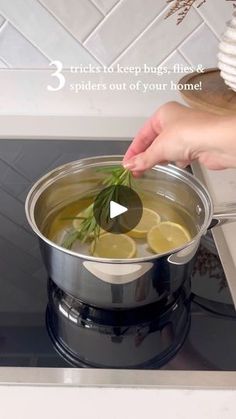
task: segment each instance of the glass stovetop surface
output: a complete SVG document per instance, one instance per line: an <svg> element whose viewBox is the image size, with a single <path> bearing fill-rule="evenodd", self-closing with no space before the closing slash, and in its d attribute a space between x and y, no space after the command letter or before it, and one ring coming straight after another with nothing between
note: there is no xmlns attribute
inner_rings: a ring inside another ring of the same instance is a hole
<svg viewBox="0 0 236 419"><path fill-rule="evenodd" d="M1 285L0 298L0 366L45 367L71 367L54 349L45 327L45 314L47 303L47 275L43 266L39 250L37 237L33 233L27 223L24 210L24 201L31 185L43 174L64 163L89 156L113 154L123 154L127 147L127 143L122 141L66 141L8 140L0 142L0 281ZM225 276L210 234L202 242L198 253L192 278L192 290L194 297L191 308L191 328L187 339L179 353L162 369L185 370L236 370L236 314Z"/></svg>

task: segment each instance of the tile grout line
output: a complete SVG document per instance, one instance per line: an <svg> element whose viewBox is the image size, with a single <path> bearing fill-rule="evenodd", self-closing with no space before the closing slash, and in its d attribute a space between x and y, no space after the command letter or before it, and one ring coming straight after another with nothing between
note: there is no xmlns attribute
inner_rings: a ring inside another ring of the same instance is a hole
<svg viewBox="0 0 236 419"><path fill-rule="evenodd" d="M16 27L9 19L6 19L3 23L0 28L0 33L8 24L12 26L16 31L36 49L38 49L41 54L50 61L51 61L51 58L50 58L40 50L37 46L33 44L31 40L26 37L21 31L21 30ZM4 60L7 65L11 68L13 68L13 67Z"/></svg>
<svg viewBox="0 0 236 419"><path fill-rule="evenodd" d="M117 62L135 43L137 41L138 41L149 28L148 26L136 39L132 44L132 45L130 44L127 49L120 54L113 62L111 65L117 64ZM202 21L197 27L192 30L191 31L184 40L175 46L175 49L170 52L163 61L168 58L169 55L171 54L190 37L194 32L198 30L198 29L203 23ZM155 20L157 20L161 17L160 16L164 14L165 10L163 10L159 15L159 16L155 18L149 26L152 26L154 23L155 25ZM167 8L171 6L167 6Z"/></svg>
<svg viewBox="0 0 236 419"><path fill-rule="evenodd" d="M4 28L8 25L9 21L7 19L5 20L4 21L0 27L0 33L3 29L4 31Z"/></svg>
<svg viewBox="0 0 236 419"><path fill-rule="evenodd" d="M58 24L60 24L67 33L68 34L73 37L74 40L81 45L83 45L84 41L85 40L81 40L81 41L74 35L71 32L60 19L54 12L46 7L40 0L36 0L44 10L45 10L56 20ZM102 14L101 19L95 26L95 29L99 23L100 24L104 19L104 16ZM100 10L99 13L101 14ZM93 27L92 32L94 29ZM85 38L86 40L86 37Z"/></svg>
<svg viewBox="0 0 236 419"><path fill-rule="evenodd" d="M77 44L83 45L83 41L81 41L73 35L70 31L65 25L65 24L61 22L60 18L53 12L44 5L40 0L36 0L42 8L43 9L52 17L56 20L56 21L65 31L70 36L75 40ZM102 19L101 19L102 21L104 20ZM101 22L100 20L99 24Z"/></svg>
<svg viewBox="0 0 236 419"><path fill-rule="evenodd" d="M201 12L201 8L198 8L194 6L195 9L198 14L208 26L215 35L216 36L218 40L220 40L220 36L213 27L208 20L208 19L205 18L204 13Z"/></svg>
<svg viewBox="0 0 236 419"><path fill-rule="evenodd" d="M181 52L180 48L184 43L187 38L185 38L184 41L179 42L175 47L162 61L159 65L160 65L170 57L175 51L179 52L183 59L184 58L186 60L189 65L193 65L192 64L186 56ZM201 22L198 26L198 27L191 31L191 32L188 36L188 38L192 36L192 34L200 28L204 23L205 22Z"/></svg>
<svg viewBox="0 0 236 419"><path fill-rule="evenodd" d="M107 20L114 11L115 10L117 9L122 2L122 0L119 0L114 6L104 17L101 22L99 22L95 28L92 31L85 39L83 42L83 45L85 45L93 35L100 26L102 26L103 22Z"/></svg>
<svg viewBox="0 0 236 419"><path fill-rule="evenodd" d="M0 56L0 60L8 67L4 70L8 70L12 69L12 66L6 61L4 57ZM3 70L2 68L1 70Z"/></svg>
<svg viewBox="0 0 236 419"><path fill-rule="evenodd" d="M80 45L84 48L84 50L88 52L93 59L96 59L94 60L103 67L104 65L100 59L96 57L96 55L92 52L83 44Z"/></svg>
<svg viewBox="0 0 236 419"><path fill-rule="evenodd" d="M19 204L23 205L24 207L24 203L25 201L23 202L20 200L19 195L12 195L10 192L10 191L5 190L3 185L0 185L0 189L2 189L10 198L15 200ZM32 183L31 181L29 185L27 185L27 187L21 192L20 193L20 194L24 192L27 188L28 192L30 190L30 186ZM1 209L0 211L1 213ZM13 168L14 170L14 167Z"/></svg>
<svg viewBox="0 0 236 419"><path fill-rule="evenodd" d="M34 259L34 262L39 260L40 261L36 256L27 252L26 249L23 249L17 245L16 245L4 236L0 235L1 239L7 242L10 246L15 247L18 249L20 248L22 252L28 256L29 256ZM22 227L22 225L18 224L14 221L13 220L8 218L5 214L1 213L1 215L9 221L13 222L17 227ZM23 229L28 232L29 234L29 230ZM34 237L34 234L31 236Z"/></svg>
<svg viewBox="0 0 236 419"><path fill-rule="evenodd" d="M134 40L130 42L126 48L109 64L111 66L116 65L118 60L124 56L143 36L155 23L168 9L171 6L167 5L158 15L154 17L154 18L142 31Z"/></svg>
<svg viewBox="0 0 236 419"><path fill-rule="evenodd" d="M28 256L29 256L35 260L40 260L34 255L36 254L30 253L29 254L28 249L20 247L1 234L0 237L3 240L10 244L11 246L21 249L23 253L24 253ZM26 232L30 237L31 238L36 237L31 232L22 226L23 225L18 224L4 214L1 213L2 217L6 218L9 221L19 228L24 230L24 234ZM36 248L34 245L34 249ZM23 272L25 272L24 269Z"/></svg>
<svg viewBox="0 0 236 419"><path fill-rule="evenodd" d="M21 176L25 180L29 182L32 181L28 178L16 168L13 166L8 162L1 157L0 158L0 162L2 162L4 164L13 171L17 173L17 175Z"/></svg>
<svg viewBox="0 0 236 419"><path fill-rule="evenodd" d="M177 49L178 52L187 63L191 66L192 66L192 63L191 62L185 54L181 51L179 47Z"/></svg>
<svg viewBox="0 0 236 419"><path fill-rule="evenodd" d="M6 188L6 185L2 184L0 184L0 188L4 193L10 197L10 199L16 200L18 204L22 204L24 208L24 203L16 196L13 193L13 192ZM3 213L0 208L0 215L4 216L7 219L12 222L14 222L8 215ZM25 226L17 223L14 224L19 225L17 226L22 227L26 232L27 230L28 234L32 234ZM28 190L30 190L30 185L27 186ZM29 183L32 184L32 183L33 182ZM22 192L24 192L23 190Z"/></svg>
<svg viewBox="0 0 236 419"><path fill-rule="evenodd" d="M102 14L105 18L106 13L103 12L95 2L95 0L90 0L90 3Z"/></svg>
<svg viewBox="0 0 236 419"><path fill-rule="evenodd" d="M37 50L46 58L51 62L53 60L43 52L40 47L39 47L35 44L27 37L24 34L19 28L18 30L18 27L9 20L6 22L8 23L15 29L16 29L17 32L26 40ZM1 32L1 30L2 26L0 29L0 34Z"/></svg>
<svg viewBox="0 0 236 419"><path fill-rule="evenodd" d="M14 221L5 213L3 213L0 209L0 215L5 218L12 223L18 227L24 230L24 232L26 232L31 236L29 237L34 237L34 236L24 225L20 224L15 221ZM0 184L0 188L6 193L7 193L6 189L1 185ZM11 196L12 198L13 196L14 195L7 194ZM7 241L11 243L9 240Z"/></svg>
<svg viewBox="0 0 236 419"><path fill-rule="evenodd" d="M216 33L217 32L213 30L213 28L208 21L205 20L205 22L204 20L205 24L213 34L219 43L221 40L221 36L220 36Z"/></svg>
<svg viewBox="0 0 236 419"><path fill-rule="evenodd" d="M119 1L120 3L120 0L116 0L116 2L109 10L105 11L101 10L103 9L101 8L97 5L96 0L90 0L90 3L91 1L103 15L104 17L109 13L110 13L112 9L116 6Z"/></svg>
<svg viewBox="0 0 236 419"><path fill-rule="evenodd" d="M211 31L212 32L213 32L213 33L216 38L219 43L221 39L221 36L220 36L214 31L213 30L213 29L207 20L206 22L205 20L205 24Z"/></svg>
<svg viewBox="0 0 236 419"><path fill-rule="evenodd" d="M188 63L188 64L192 65L189 60L189 59L186 58L182 52L181 54L180 48L185 42L185 41L187 38L185 38L184 41L183 41L179 42L171 52L163 59L161 63L162 63L168 59L175 51L179 52L182 56ZM191 31L192 32L188 34L188 38L196 31L205 23L203 22L201 22L196 28ZM159 65L161 65L160 63Z"/></svg>
<svg viewBox="0 0 236 419"><path fill-rule="evenodd" d="M96 56L92 53L89 50L83 43L83 42L78 40L65 26L57 17L57 16L45 7L40 1L41 0L36 0L45 11L52 17L56 20L56 21L65 31L73 40L88 52L91 56L93 58L100 64L103 65L100 60L98 60ZM50 61L52 61L52 58L50 58ZM103 21L104 19L100 20ZM100 21L99 24L101 23ZM97 25L96 26L97 28Z"/></svg>
<svg viewBox="0 0 236 419"><path fill-rule="evenodd" d="M156 66L162 66L165 61L171 58L171 57L175 52L179 52L178 48L176 46L174 50L173 50L166 56L165 57L162 61L157 64Z"/></svg>
<svg viewBox="0 0 236 419"><path fill-rule="evenodd" d="M191 31L183 41L176 46L176 48L179 48L188 42L193 35L202 27L203 27L205 23L203 20L198 26Z"/></svg>

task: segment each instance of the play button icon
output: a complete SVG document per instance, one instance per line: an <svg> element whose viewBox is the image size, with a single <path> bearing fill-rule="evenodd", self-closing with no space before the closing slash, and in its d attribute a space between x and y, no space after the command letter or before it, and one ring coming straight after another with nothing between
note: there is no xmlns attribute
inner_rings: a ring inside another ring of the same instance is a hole
<svg viewBox="0 0 236 419"><path fill-rule="evenodd" d="M95 200L93 210L96 221L103 230L116 234L124 234L134 229L141 219L143 210L142 207L142 202L136 191L126 186L120 186L112 185L100 191Z"/></svg>
<svg viewBox="0 0 236 419"><path fill-rule="evenodd" d="M128 208L124 207L124 206L117 203L113 201L110 201L110 219L112 219L122 214L123 214L128 211Z"/></svg>

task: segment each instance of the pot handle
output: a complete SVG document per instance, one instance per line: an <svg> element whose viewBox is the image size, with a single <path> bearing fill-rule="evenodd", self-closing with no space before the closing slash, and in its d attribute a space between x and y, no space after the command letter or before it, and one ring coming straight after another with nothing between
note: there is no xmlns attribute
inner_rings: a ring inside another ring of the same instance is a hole
<svg viewBox="0 0 236 419"><path fill-rule="evenodd" d="M233 222L236 222L236 203L234 203L228 202L230 203L225 203L215 208L212 220L208 229L210 229L214 227Z"/></svg>

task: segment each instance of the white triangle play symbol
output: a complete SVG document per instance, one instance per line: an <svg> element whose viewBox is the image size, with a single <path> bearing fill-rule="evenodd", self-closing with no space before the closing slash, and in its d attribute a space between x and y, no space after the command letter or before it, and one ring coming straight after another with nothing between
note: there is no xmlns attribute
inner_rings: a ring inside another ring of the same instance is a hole
<svg viewBox="0 0 236 419"><path fill-rule="evenodd" d="M110 218L112 219L128 211L129 210L125 207L113 201L110 201Z"/></svg>

